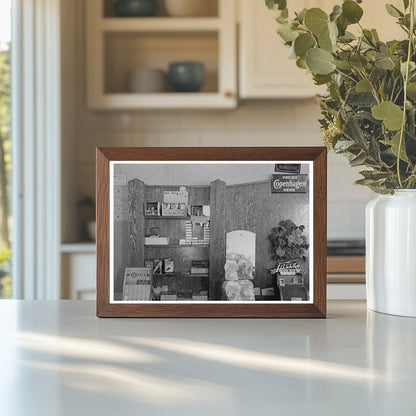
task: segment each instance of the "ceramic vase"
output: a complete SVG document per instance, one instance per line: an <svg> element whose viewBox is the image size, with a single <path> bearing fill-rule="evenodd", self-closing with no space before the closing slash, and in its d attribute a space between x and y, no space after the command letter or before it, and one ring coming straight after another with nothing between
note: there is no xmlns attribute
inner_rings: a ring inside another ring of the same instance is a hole
<svg viewBox="0 0 416 416"><path fill-rule="evenodd" d="M366 278L367 304L369 309L388 314L412 317L416 317L416 190L397 190L394 195L380 196L369 202L366 208Z"/></svg>

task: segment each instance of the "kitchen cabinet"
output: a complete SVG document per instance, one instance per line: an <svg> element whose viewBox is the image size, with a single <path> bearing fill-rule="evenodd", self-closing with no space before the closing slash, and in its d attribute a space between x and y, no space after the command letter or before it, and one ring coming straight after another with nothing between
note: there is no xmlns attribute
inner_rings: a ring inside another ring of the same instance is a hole
<svg viewBox="0 0 416 416"><path fill-rule="evenodd" d="M239 93L241 99L282 99L314 97L322 91L322 87L315 86L310 75L296 66L295 61L289 58L291 51L282 41L276 32L277 24L275 20L276 12L267 9L263 1L239 0ZM327 0L301 0L296 2L296 10L300 10L305 7L319 7L327 9L324 3L331 3Z"/></svg>
<svg viewBox="0 0 416 416"><path fill-rule="evenodd" d="M171 17L163 13L154 17L114 17L112 6L108 8L109 2L104 0L87 0L86 5L87 18L86 22L87 36L87 100L89 109L116 109L203 108L219 109L236 107L237 101L236 32L236 7L234 1L224 0L206 0L218 3L217 16L197 17ZM204 63L206 75L204 84L201 91L193 93L178 93L166 87L165 92L153 93L129 93L127 78L130 71L141 68L168 70L169 63L178 61L198 61Z"/></svg>
<svg viewBox="0 0 416 416"><path fill-rule="evenodd" d="M263 1L239 0L239 94L241 99L284 99L312 97L325 92L325 88L314 85L310 74L296 66L295 61L289 58L292 50L284 45L282 40L277 34L276 11L268 10ZM376 28L382 41L394 38L403 38L404 33L394 22L394 18L388 15L383 4L376 0L367 0L361 4L364 10L362 22L363 27ZM291 11L299 11L304 8L319 7L327 12L331 11L334 4L341 4L341 1L336 2L332 0L301 0L288 4ZM391 2L401 9L403 9L402 0L395 0ZM358 33L360 27L356 25L348 28L353 32Z"/></svg>
<svg viewBox="0 0 416 416"><path fill-rule="evenodd" d="M96 264L95 243L79 243L77 244L63 244L61 247L61 266L62 270L61 285L61 299L84 300L95 300L96 296Z"/></svg>

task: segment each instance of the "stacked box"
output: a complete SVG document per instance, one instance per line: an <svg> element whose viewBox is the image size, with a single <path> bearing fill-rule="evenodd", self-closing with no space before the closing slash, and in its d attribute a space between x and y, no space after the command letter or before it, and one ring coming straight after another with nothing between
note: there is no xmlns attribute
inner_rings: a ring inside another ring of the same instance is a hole
<svg viewBox="0 0 416 416"><path fill-rule="evenodd" d="M160 298L161 301L176 301L177 299L177 294L173 292L167 292L163 293L162 291Z"/></svg>
<svg viewBox="0 0 416 416"><path fill-rule="evenodd" d="M126 268L125 270L123 286L123 300L128 301L150 300L151 296L152 270L148 268Z"/></svg>
<svg viewBox="0 0 416 416"><path fill-rule="evenodd" d="M185 226L185 240L186 244L192 244L192 230L193 230L192 226L192 222L190 221L186 221Z"/></svg>
<svg viewBox="0 0 416 416"><path fill-rule="evenodd" d="M195 301L208 301L208 295L197 294L193 294L192 296L192 300Z"/></svg>
<svg viewBox="0 0 416 416"><path fill-rule="evenodd" d="M210 230L209 223L205 224L204 223L203 230L203 236L204 244L209 244L210 242Z"/></svg>

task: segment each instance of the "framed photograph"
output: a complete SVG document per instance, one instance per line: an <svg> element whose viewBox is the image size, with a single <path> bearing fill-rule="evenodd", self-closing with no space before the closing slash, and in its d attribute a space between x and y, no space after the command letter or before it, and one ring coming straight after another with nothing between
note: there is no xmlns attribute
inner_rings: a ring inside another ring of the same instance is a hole
<svg viewBox="0 0 416 416"><path fill-rule="evenodd" d="M326 314L326 153L325 147L148 148L97 148L97 317L167 317L324 318ZM163 215L163 205L169 204L168 215Z"/></svg>

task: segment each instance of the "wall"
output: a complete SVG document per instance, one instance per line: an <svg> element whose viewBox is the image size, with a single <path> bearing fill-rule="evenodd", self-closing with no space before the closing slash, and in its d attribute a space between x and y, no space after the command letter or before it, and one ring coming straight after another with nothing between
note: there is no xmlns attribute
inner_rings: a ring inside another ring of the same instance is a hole
<svg viewBox="0 0 416 416"><path fill-rule="evenodd" d="M100 146L302 146L321 145L322 141L318 121L320 116L319 107L314 99L307 100L259 101L241 102L236 110L228 111L170 111L102 112L93 112L86 109L85 66L85 43L84 0L74 0L75 14L74 34L75 38L70 50L65 50L65 55L73 55L74 60L66 59L65 81L74 86L73 90L65 88L75 93L75 110L73 118L73 157L69 152L64 157L67 165L71 165L74 176L74 186L71 185L75 201L86 195L95 195L95 147ZM372 193L365 188L354 185L354 180L358 179L358 169L351 169L343 158L330 153L328 172L328 237L333 238L351 238L364 236L364 207L368 199L372 198ZM69 231L63 235L64 241L74 238Z"/></svg>
<svg viewBox="0 0 416 416"><path fill-rule="evenodd" d="M256 274L255 285L263 288L273 286L273 280L269 270L276 266L276 262L271 260L270 245L268 238L271 229L278 226L279 221L290 219L297 225L305 225L305 237L309 240L309 194L272 194L270 190L270 181L254 184L227 186L226 198L225 229L226 233L235 230L247 230L256 233ZM304 264L302 268L304 272L305 284L309 286L308 265Z"/></svg>
<svg viewBox="0 0 416 416"><path fill-rule="evenodd" d="M147 185L174 185L179 186L183 185L188 186L194 185L199 186L209 186L213 180L220 179L230 185L262 181L270 179L271 175L275 168L274 164L262 163L245 163L205 164L197 162L192 162L188 164L180 163L176 163L148 164L138 163L134 164L130 162L127 164L114 164L114 175L122 175L127 177L127 181L137 178L143 181ZM301 166L301 174L309 174L309 165L304 163Z"/></svg>

